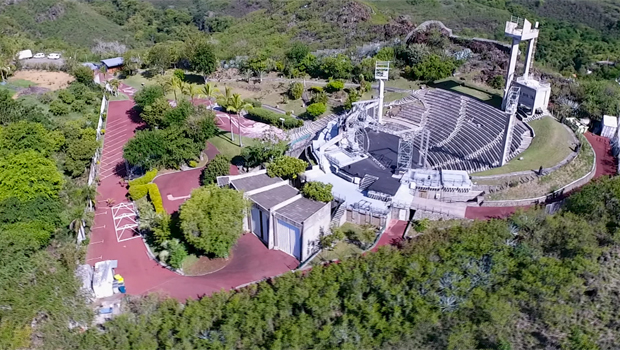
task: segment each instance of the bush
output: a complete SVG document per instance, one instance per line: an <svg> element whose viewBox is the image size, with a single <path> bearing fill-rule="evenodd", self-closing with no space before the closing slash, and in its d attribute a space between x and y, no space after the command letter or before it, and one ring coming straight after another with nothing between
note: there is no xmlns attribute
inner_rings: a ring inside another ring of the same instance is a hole
<svg viewBox="0 0 620 350"><path fill-rule="evenodd" d="M210 161L204 169L201 175L201 181L202 185L206 185L216 183L217 177L220 176L224 176L229 174L230 166L230 159L222 154L218 154Z"/></svg>
<svg viewBox="0 0 620 350"><path fill-rule="evenodd" d="M266 109L260 108L255 108L250 110L249 110L246 116L249 120L250 119L261 122L279 127L284 127L284 129L289 129L301 126L303 125L303 121L284 114L276 113ZM284 122L281 121L280 118L284 118Z"/></svg>
<svg viewBox="0 0 620 350"><path fill-rule="evenodd" d="M180 268L184 259L188 256L187 250L186 250L184 245L177 239L172 239L174 240L167 241L166 244L169 255L167 263L172 267L176 269Z"/></svg>
<svg viewBox="0 0 620 350"><path fill-rule="evenodd" d="M320 93L324 91L323 87L319 86L311 86L309 90L313 93Z"/></svg>
<svg viewBox="0 0 620 350"><path fill-rule="evenodd" d="M301 98L303 94L304 89L303 84L302 84L298 82L295 82L290 85L288 92L288 94L293 100L297 100Z"/></svg>
<svg viewBox="0 0 620 350"><path fill-rule="evenodd" d="M134 95L134 100L137 105L141 108L143 108L152 104L158 99L164 97L164 90L159 86L155 85L151 85L145 87Z"/></svg>
<svg viewBox="0 0 620 350"><path fill-rule="evenodd" d="M65 89L66 90L63 90L59 91L58 96L61 101L65 103L70 105L71 104L75 101L75 96L69 91Z"/></svg>
<svg viewBox="0 0 620 350"><path fill-rule="evenodd" d="M67 115L70 111L70 106L66 104L60 100L55 100L50 104L49 109L50 113L51 113L56 116L62 116Z"/></svg>
<svg viewBox="0 0 620 350"><path fill-rule="evenodd" d="M490 80L488 83L490 86L496 89L503 89L505 84L505 80L504 76L501 75L497 75L490 79Z"/></svg>
<svg viewBox="0 0 620 350"><path fill-rule="evenodd" d="M315 93L312 98L311 100L311 104L318 103L324 104L326 105L328 101L328 97L326 93L322 91L321 92Z"/></svg>
<svg viewBox="0 0 620 350"><path fill-rule="evenodd" d="M71 106L71 109L76 112L81 113L85 112L87 107L84 101L80 100L76 100Z"/></svg>
<svg viewBox="0 0 620 350"><path fill-rule="evenodd" d="M148 192L149 198L153 205L156 213L159 214L166 214L165 210L163 206L163 201L158 187L156 183L151 183L146 185L144 185L148 187Z"/></svg>
<svg viewBox="0 0 620 350"><path fill-rule="evenodd" d="M136 185L134 186L130 186L129 190L128 191L130 198L134 201L138 200L144 197L148 194L149 188L145 185Z"/></svg>
<svg viewBox="0 0 620 350"><path fill-rule="evenodd" d="M292 179L296 178L298 174L302 173L308 167L308 163L302 160L292 157L286 156L282 156L277 158L272 162L267 165L267 175L271 177L280 177L284 179Z"/></svg>
<svg viewBox="0 0 620 350"><path fill-rule="evenodd" d="M344 89L345 84L344 83L342 80L333 80L329 81L325 88L325 90L331 93L333 92L340 91L343 89Z"/></svg>
<svg viewBox="0 0 620 350"><path fill-rule="evenodd" d="M323 103L314 103L307 107L306 114L309 120L310 119L315 120L324 113L326 112L327 108L327 106Z"/></svg>
<svg viewBox="0 0 620 350"><path fill-rule="evenodd" d="M129 181L129 186L142 185L144 185L149 183L153 181L157 174L157 169L153 169L151 170L146 172L145 175L139 178Z"/></svg>
<svg viewBox="0 0 620 350"><path fill-rule="evenodd" d="M320 182L307 182L303 187L301 191L302 195L305 197L313 200L328 203L326 202L330 202L334 199L332 192L333 185Z"/></svg>
<svg viewBox="0 0 620 350"><path fill-rule="evenodd" d="M196 161L192 160L190 161L189 161L188 165L193 168L197 167L198 163Z"/></svg>
<svg viewBox="0 0 620 350"><path fill-rule="evenodd" d="M186 76L185 75L184 71L181 69L175 69L173 73L173 76L176 77L182 81L185 81Z"/></svg>
<svg viewBox="0 0 620 350"><path fill-rule="evenodd" d="M72 74L76 79L76 81L83 84L88 85L93 83L94 76L94 72L89 68L84 66L79 65L81 66L77 66L72 72Z"/></svg>
<svg viewBox="0 0 620 350"><path fill-rule="evenodd" d="M251 104L253 108L258 108L262 107L262 102L259 101L255 99L244 99L244 103Z"/></svg>

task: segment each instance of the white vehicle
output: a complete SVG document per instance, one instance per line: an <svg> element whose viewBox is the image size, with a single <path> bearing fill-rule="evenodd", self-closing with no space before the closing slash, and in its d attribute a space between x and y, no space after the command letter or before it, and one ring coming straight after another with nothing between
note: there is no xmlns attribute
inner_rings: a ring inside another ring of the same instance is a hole
<svg viewBox="0 0 620 350"><path fill-rule="evenodd" d="M38 53L37 53L32 57L38 59L45 58L45 54L40 52Z"/></svg>
<svg viewBox="0 0 620 350"><path fill-rule="evenodd" d="M61 55L58 53L51 53L47 55L47 58L50 59L60 59Z"/></svg>

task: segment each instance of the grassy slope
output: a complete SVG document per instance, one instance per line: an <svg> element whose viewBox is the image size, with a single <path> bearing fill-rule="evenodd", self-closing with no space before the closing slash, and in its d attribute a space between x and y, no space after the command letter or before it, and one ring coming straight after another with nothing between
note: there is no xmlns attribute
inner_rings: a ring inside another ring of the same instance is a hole
<svg viewBox="0 0 620 350"><path fill-rule="evenodd" d="M534 121L529 124L534 130L536 135L531 144L530 147L506 165L500 168L496 168L474 174L479 176L503 174L517 171L534 170L538 170L540 166L547 167L554 166L570 154L571 138L568 130L552 118L547 117ZM525 159L519 161L520 156Z"/></svg>
<svg viewBox="0 0 620 350"><path fill-rule="evenodd" d="M61 0L27 0L3 7L2 12L20 24L22 30L38 38L56 38L66 42L87 47L92 47L96 40L113 41L125 41L132 36L123 31L121 27L96 12L87 4L78 2Z"/></svg>

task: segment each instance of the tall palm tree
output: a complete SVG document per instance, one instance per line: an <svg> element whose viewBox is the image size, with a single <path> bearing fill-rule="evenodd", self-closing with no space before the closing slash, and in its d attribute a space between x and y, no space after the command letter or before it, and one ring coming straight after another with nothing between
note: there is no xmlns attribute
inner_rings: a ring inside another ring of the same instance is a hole
<svg viewBox="0 0 620 350"><path fill-rule="evenodd" d="M165 95L172 90L172 87L171 80L169 77L158 75L155 79L156 83L161 87Z"/></svg>
<svg viewBox="0 0 620 350"><path fill-rule="evenodd" d="M228 107L233 96L231 87L225 87L225 92L224 94L220 94L217 98L217 102L220 106L226 110L228 110ZM228 119L230 120L231 139L234 143L234 133L232 123L232 116Z"/></svg>
<svg viewBox="0 0 620 350"><path fill-rule="evenodd" d="M177 90L181 90L180 91L183 89L184 83L179 77L175 76L171 76L170 79L170 85L174 95L175 103L177 100Z"/></svg>
<svg viewBox="0 0 620 350"><path fill-rule="evenodd" d="M114 95L116 96L118 92L120 85L120 81L117 79L113 79L108 82L109 84L112 89Z"/></svg>
<svg viewBox="0 0 620 350"><path fill-rule="evenodd" d="M189 85L185 86L185 93L190 97L190 101L193 102L195 97L199 96L202 90L200 88L197 84L187 84Z"/></svg>
<svg viewBox="0 0 620 350"><path fill-rule="evenodd" d="M234 94L229 101L228 105L226 107L226 112L233 113L237 115L237 119L239 131L239 143L240 147L243 147L242 143L241 130L241 125L239 121L239 116L244 110L248 110L253 108L252 104L248 103L243 100L239 94ZM232 123L231 125L231 133L232 131Z"/></svg>
<svg viewBox="0 0 620 350"><path fill-rule="evenodd" d="M208 99L210 103L209 108L212 108L212 98L215 97L217 92L219 92L219 89L218 89L211 84L205 84L202 89L202 94Z"/></svg>

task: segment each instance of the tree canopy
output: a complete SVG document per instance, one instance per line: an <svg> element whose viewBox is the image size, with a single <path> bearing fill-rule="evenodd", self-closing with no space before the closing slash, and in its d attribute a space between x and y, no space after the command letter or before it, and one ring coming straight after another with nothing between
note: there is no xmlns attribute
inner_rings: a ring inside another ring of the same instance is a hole
<svg viewBox="0 0 620 350"><path fill-rule="evenodd" d="M215 55L213 52L213 47L209 44L203 41L202 41L195 44L192 55L191 60L191 64L194 70L200 74L205 77L205 82L207 81L206 77L212 73L217 69L217 60Z"/></svg>
<svg viewBox="0 0 620 350"><path fill-rule="evenodd" d="M280 177L284 179L294 179L301 173L305 171L308 166L308 163L300 159L292 157L286 156L281 156L276 158L271 162L267 164L267 175L271 177Z"/></svg>
<svg viewBox="0 0 620 350"><path fill-rule="evenodd" d="M201 175L201 182L203 185L207 185L216 183L217 177L222 176L228 175L230 170L230 159L224 155L218 154L213 159L208 162Z"/></svg>
<svg viewBox="0 0 620 350"><path fill-rule="evenodd" d="M243 231L243 220L247 206L242 193L228 188L221 188L214 185L208 185L192 191L191 197L181 206L180 212L181 228L188 243L201 252L218 257L227 257Z"/></svg>
<svg viewBox="0 0 620 350"><path fill-rule="evenodd" d="M32 149L21 153L8 155L0 159L0 201L13 197L23 201L27 201L39 197L51 199L57 198L64 181L62 176L58 170L54 161L45 157Z"/></svg>

